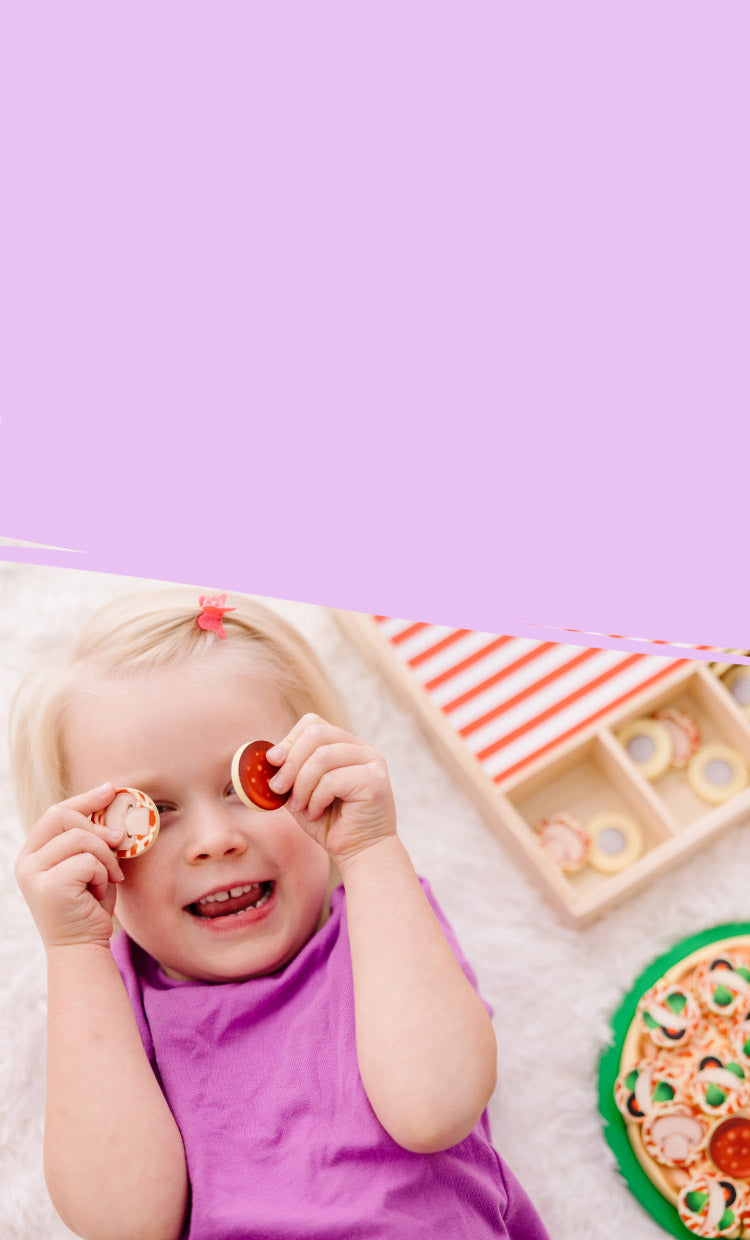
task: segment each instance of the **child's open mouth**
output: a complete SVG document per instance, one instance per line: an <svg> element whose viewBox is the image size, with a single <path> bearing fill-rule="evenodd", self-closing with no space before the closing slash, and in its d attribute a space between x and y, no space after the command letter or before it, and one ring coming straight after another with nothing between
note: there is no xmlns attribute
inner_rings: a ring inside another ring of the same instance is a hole
<svg viewBox="0 0 750 1240"><path fill-rule="evenodd" d="M214 892L187 906L187 911L197 918L210 919L229 917L253 909L259 908L269 900L273 892L274 884L271 880L263 882L230 887L222 891Z"/></svg>

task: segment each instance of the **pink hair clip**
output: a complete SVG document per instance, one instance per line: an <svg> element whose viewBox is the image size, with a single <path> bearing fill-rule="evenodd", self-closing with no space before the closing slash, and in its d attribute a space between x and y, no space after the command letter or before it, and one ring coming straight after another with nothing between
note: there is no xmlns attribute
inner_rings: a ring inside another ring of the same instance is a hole
<svg viewBox="0 0 750 1240"><path fill-rule="evenodd" d="M200 611L196 621L201 629L214 632L222 639L226 639L226 633L223 626L222 620L225 613L237 609L225 606L227 595L225 593L217 596L209 596L201 595L199 599Z"/></svg>

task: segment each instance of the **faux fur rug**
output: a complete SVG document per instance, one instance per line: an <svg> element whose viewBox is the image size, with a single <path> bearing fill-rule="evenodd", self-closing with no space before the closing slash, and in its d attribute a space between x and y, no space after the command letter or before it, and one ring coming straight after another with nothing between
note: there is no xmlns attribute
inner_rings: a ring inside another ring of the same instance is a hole
<svg viewBox="0 0 750 1240"><path fill-rule="evenodd" d="M315 645L349 705L354 728L386 754L400 812L400 831L419 872L429 879L479 977L482 991L494 1008L499 1050L500 1083L490 1108L495 1143L525 1185L556 1240L655 1240L665 1234L640 1207L618 1176L602 1134L597 1107L597 1067L612 1012L643 967L680 938L718 923L750 918L750 832L739 826L586 930L565 928L438 764L414 720L395 704L388 690L343 637L328 612L301 604L271 603L296 623ZM10 792L6 746L1 747L0 905L3 921L0 943L0 1236L5 1240L59 1240L72 1234L58 1221L46 1195L40 1164L44 1085L45 990L44 956L29 914L15 884L12 865L23 839ZM0 563L0 699L5 727L11 694L25 671L62 639L68 639L95 605L148 583L69 570ZM386 892L382 916L389 916Z"/></svg>

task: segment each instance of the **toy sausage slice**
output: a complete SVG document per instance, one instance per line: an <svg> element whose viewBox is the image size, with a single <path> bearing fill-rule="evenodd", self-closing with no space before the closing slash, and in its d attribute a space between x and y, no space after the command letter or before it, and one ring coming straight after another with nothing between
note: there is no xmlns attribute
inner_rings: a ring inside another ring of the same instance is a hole
<svg viewBox="0 0 750 1240"><path fill-rule="evenodd" d="M232 783L239 798L250 808L266 811L271 811L282 807L291 796L291 789L283 794L275 793L269 786L269 781L277 772L279 768L271 764L266 758L266 752L273 747L273 742L260 740L245 744L236 751L232 761Z"/></svg>

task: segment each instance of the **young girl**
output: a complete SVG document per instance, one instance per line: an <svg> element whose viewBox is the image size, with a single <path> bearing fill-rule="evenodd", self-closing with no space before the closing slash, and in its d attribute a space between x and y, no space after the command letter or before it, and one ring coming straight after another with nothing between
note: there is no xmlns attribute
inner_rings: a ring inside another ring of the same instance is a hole
<svg viewBox="0 0 750 1240"><path fill-rule="evenodd" d="M12 755L19 805L31 832L17 862L17 878L45 944L48 963L48 1040L45 1172L53 1203L71 1230L92 1240L171 1240L397 1240L506 1237L545 1240L546 1232L522 1189L490 1144L486 1106L495 1085L496 1049L491 1022L454 937L398 838L392 791L383 757L347 730L341 705L306 642L279 617L240 595L228 607L178 590L120 599L94 616L66 662L32 679L16 702ZM96 817L124 787L150 795L161 821L157 840L143 855L117 860L124 827L101 825ZM275 792L291 794L283 807L265 812L244 805L231 783L232 758L243 742L269 740ZM123 932L113 936L114 905Z"/></svg>

